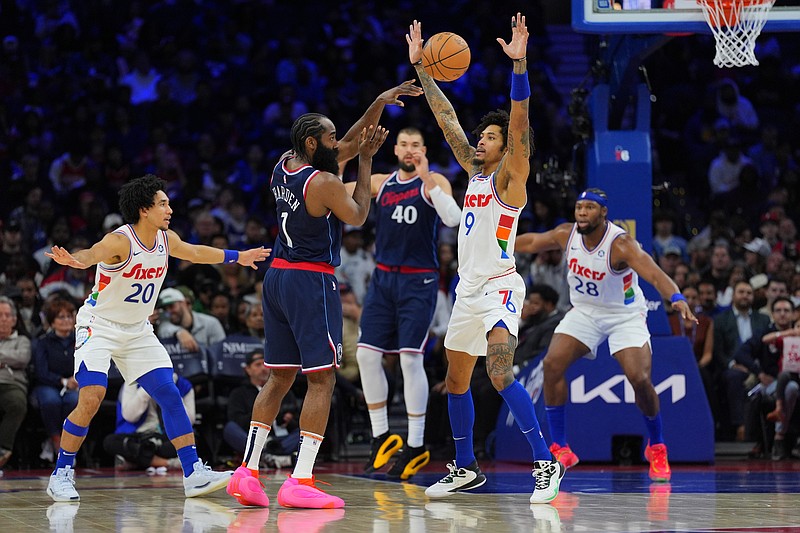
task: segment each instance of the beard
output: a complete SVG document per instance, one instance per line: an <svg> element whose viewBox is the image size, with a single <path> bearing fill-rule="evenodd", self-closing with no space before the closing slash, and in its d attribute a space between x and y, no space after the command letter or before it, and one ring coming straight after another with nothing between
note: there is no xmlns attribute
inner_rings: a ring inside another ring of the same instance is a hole
<svg viewBox="0 0 800 533"><path fill-rule="evenodd" d="M327 148L320 142L311 160L311 164L315 169L331 173L335 175L339 175L338 156L339 152L337 148Z"/></svg>
<svg viewBox="0 0 800 533"><path fill-rule="evenodd" d="M576 227L578 233L582 235L590 234L591 233L597 229L600 225L600 223L595 223L593 224L589 223L586 227L582 228L579 226Z"/></svg>
<svg viewBox="0 0 800 533"><path fill-rule="evenodd" d="M399 167L402 171L411 173L411 172L415 171L416 167L413 163L406 163L401 161L399 165Z"/></svg>

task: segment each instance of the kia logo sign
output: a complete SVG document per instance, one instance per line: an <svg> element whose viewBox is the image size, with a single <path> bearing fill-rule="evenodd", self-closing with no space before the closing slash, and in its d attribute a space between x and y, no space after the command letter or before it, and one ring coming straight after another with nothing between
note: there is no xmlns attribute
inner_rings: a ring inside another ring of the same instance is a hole
<svg viewBox="0 0 800 533"><path fill-rule="evenodd" d="M581 375L570 383L570 401L575 404L585 404L597 398L606 403L615 404L620 403L635 404L635 394L633 388L624 375L615 375L593 388L586 391L585 376ZM659 384L654 384L656 392L660 395L668 389L672 390L670 403L677 403L686 396L686 376L682 374L673 374ZM623 384L622 391L622 399L618 394L620 384Z"/></svg>

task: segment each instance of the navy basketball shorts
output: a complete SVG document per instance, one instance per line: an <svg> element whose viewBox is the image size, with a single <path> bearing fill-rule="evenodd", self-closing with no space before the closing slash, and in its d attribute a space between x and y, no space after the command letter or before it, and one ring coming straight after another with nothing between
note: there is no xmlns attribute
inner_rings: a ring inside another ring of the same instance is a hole
<svg viewBox="0 0 800 533"><path fill-rule="evenodd" d="M263 284L263 308L265 328L265 365L272 368L301 368L303 373L312 372L340 366L342 354L342 310L337 277L331 274L301 270L270 268L266 273Z"/></svg>
<svg viewBox="0 0 800 533"><path fill-rule="evenodd" d="M358 345L384 352L394 352L405 351L419 353L423 353L436 305L439 277L437 272L413 273L388 272L376 269L366 294L360 323L361 335Z"/></svg>

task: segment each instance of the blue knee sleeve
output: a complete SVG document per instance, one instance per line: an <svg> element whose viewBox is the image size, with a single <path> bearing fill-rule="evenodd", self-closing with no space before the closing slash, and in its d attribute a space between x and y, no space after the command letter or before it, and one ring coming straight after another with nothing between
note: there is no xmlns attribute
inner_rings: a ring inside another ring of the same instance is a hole
<svg viewBox="0 0 800 533"><path fill-rule="evenodd" d="M157 403L162 411L162 416L167 436L171 440L181 436L193 433L192 426L182 401L182 397L173 379L173 368L157 368L138 378L138 382Z"/></svg>

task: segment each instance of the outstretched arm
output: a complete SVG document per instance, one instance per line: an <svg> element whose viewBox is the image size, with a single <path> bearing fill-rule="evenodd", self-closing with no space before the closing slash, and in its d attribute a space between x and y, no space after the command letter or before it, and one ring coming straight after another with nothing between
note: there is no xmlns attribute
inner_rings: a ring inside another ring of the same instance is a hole
<svg viewBox="0 0 800 533"><path fill-rule="evenodd" d="M528 34L524 16L518 13L512 19L512 38L509 44L501 38L497 38L507 56L513 60L513 69L511 95L511 107L507 139L507 152L500 165L496 176L501 199L510 205L521 206L526 202L526 184L530 170L531 143L529 121L529 105L530 89L527 71L526 53Z"/></svg>
<svg viewBox="0 0 800 533"><path fill-rule="evenodd" d="M437 122L460 165L468 172L470 176L476 173L478 169L473 165L475 150L470 144L457 118L454 108L430 75L425 71L422 65L422 42L421 23L415 20L411 25L406 37L409 47L409 58L416 71L425 94L426 99L432 111Z"/></svg>
<svg viewBox="0 0 800 533"><path fill-rule="evenodd" d="M549 231L541 233L525 233L516 237L514 251L520 253L536 253L549 250L560 249L564 249L568 241L572 227L571 223L564 223Z"/></svg>
<svg viewBox="0 0 800 533"><path fill-rule="evenodd" d="M673 308L679 311L684 320L697 320L675 282L658 266L650 255L645 252L634 238L627 234L623 234L616 238L612 245L612 264L616 265L623 262L632 268L640 276L651 284L659 292L663 299L671 301Z"/></svg>
<svg viewBox="0 0 800 533"><path fill-rule="evenodd" d="M399 85L380 94L368 108L362 117L353 125L339 142L339 149L338 162L344 162L348 161L357 155L359 147L359 139L361 132L370 127L376 128L385 105L395 105L403 107L404 103L398 97L403 96L417 96L423 93L423 89L414 85L415 80L408 80Z"/></svg>
<svg viewBox="0 0 800 533"><path fill-rule="evenodd" d="M126 260L130 252L130 245L128 239L121 234L112 232L106 235L89 249L80 250L70 254L65 248L58 246L53 246L50 251L44 254L59 264L79 269L85 269L102 262L108 264L115 264Z"/></svg>
<svg viewBox="0 0 800 533"><path fill-rule="evenodd" d="M203 245L196 245L184 242L173 230L166 230L169 241L169 248L171 256L199 264L237 263L243 266L248 266L254 269L258 268L255 263L265 260L270 254L272 250L259 247L244 251L225 250Z"/></svg>

